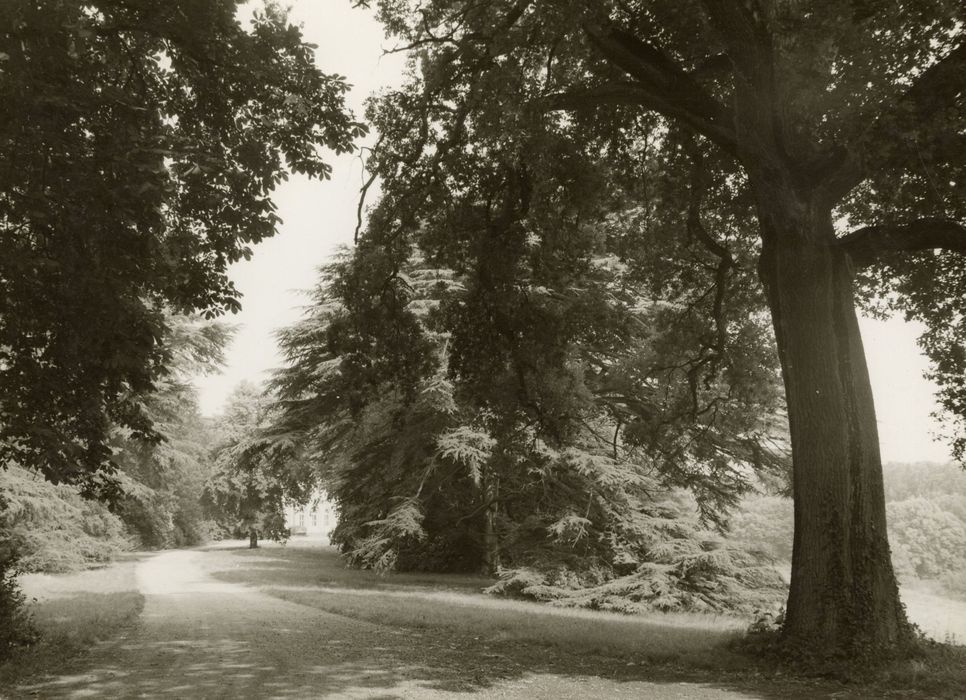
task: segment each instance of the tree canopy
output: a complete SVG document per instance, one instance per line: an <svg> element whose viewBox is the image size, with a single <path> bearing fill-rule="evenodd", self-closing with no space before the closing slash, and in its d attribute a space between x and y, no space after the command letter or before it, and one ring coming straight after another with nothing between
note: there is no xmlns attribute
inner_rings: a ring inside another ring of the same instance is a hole
<svg viewBox="0 0 966 700"><path fill-rule="evenodd" d="M313 49L274 5L244 21L238 0L171 2L164 0L69 0L53 3L13 0L0 5L0 307L0 459L38 468L52 481L79 481L110 464L109 431L116 424L147 440L159 437L142 401L166 370L165 308L216 315L238 309L239 298L226 273L229 264L250 255L251 245L273 234L279 221L269 194L288 172L328 177L324 151L346 152L364 129L344 107L345 80L316 69Z"/></svg>

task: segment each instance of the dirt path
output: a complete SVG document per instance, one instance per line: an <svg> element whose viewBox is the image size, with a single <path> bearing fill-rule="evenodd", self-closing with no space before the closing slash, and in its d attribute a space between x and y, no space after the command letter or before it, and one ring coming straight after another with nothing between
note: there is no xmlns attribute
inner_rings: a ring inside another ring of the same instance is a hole
<svg viewBox="0 0 966 700"><path fill-rule="evenodd" d="M111 642L103 643L82 658L74 660L61 672L20 688L18 697L69 698L471 698L649 698L655 700L739 700L759 697L692 683L663 683L599 678L591 668L574 668L570 662L555 671L552 658L535 665L524 658L518 672L481 680L479 671L461 667L461 650L452 645L424 643L403 630L354 620L270 597L239 585L218 582L204 574L200 563L204 551L173 551L159 554L139 564L137 575L146 602L139 624Z"/></svg>

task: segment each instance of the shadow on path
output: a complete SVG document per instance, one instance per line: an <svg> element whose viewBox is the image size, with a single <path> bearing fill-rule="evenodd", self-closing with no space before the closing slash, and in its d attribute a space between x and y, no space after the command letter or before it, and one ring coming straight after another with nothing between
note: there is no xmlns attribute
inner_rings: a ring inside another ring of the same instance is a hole
<svg viewBox="0 0 966 700"><path fill-rule="evenodd" d="M477 639L409 630L352 619L272 597L234 583L215 580L201 572L202 551L179 551L160 554L140 564L137 577L147 600L139 625L115 640L101 644L58 674L19 688L22 697L67 698L320 698L464 698L470 696L500 698L648 698L652 700L725 700L821 697L827 694L804 690L725 687L670 676L665 672L595 655L575 655L557 647L507 640Z"/></svg>

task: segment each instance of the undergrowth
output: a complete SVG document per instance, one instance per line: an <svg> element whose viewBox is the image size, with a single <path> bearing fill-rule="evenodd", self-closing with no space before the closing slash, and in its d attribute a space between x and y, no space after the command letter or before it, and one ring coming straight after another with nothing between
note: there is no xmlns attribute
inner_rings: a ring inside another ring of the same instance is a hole
<svg viewBox="0 0 966 700"><path fill-rule="evenodd" d="M18 649L33 642L37 636L26 608L26 597L20 589L17 579L20 570L18 553L10 538L3 536L0 540L0 662L9 657ZM0 533L5 532L9 511L7 501L0 494Z"/></svg>
<svg viewBox="0 0 966 700"><path fill-rule="evenodd" d="M744 634L732 640L729 645L732 651L745 657L751 665L771 669L792 677L819 679L883 694L901 694L909 696L958 699L966 697L966 647L938 642L927 637L913 624L910 642L888 649L833 649L789 641L782 636L783 614L759 614Z"/></svg>
<svg viewBox="0 0 966 700"><path fill-rule="evenodd" d="M0 552L0 661L10 657L16 650L29 645L35 641L37 636L29 613L26 608L26 597L17 585L16 576L16 569L12 562Z"/></svg>

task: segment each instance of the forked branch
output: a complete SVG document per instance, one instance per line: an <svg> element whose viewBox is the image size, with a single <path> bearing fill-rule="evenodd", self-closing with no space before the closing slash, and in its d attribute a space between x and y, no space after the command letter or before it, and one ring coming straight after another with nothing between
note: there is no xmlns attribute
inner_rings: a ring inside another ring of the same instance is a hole
<svg viewBox="0 0 966 700"><path fill-rule="evenodd" d="M837 202L865 178L870 154L887 146L901 134L929 120L931 116L955 105L966 89L966 43L962 43L943 58L924 71L900 97L883 106L878 115L869 125L848 147L837 152L834 157L835 164L826 180L825 187L831 202Z"/></svg>
<svg viewBox="0 0 966 700"><path fill-rule="evenodd" d="M610 103L636 104L685 123L732 154L737 150L733 119L729 111L713 98L695 78L662 50L627 32L617 29L607 30L585 25L584 31L590 42L611 64L628 75L632 81L617 81L593 88L550 96L547 101L551 109L571 109Z"/></svg>
<svg viewBox="0 0 966 700"><path fill-rule="evenodd" d="M922 219L906 224L884 225L875 225L861 228L839 239L839 245L846 250L857 267L864 267L874 263L883 255L894 252L911 252L938 249L955 252L966 255L966 226L948 219Z"/></svg>

